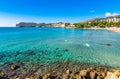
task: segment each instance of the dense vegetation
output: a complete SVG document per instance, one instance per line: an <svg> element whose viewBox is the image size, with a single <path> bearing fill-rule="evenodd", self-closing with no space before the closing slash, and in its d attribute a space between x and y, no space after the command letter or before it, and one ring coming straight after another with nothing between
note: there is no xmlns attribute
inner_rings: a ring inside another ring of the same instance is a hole
<svg viewBox="0 0 120 79"><path fill-rule="evenodd" d="M117 26L115 27L120 27L120 22L100 22L96 21L92 21L90 22L86 22L76 23L74 24L76 28L87 28L96 27L101 28L110 27Z"/></svg>

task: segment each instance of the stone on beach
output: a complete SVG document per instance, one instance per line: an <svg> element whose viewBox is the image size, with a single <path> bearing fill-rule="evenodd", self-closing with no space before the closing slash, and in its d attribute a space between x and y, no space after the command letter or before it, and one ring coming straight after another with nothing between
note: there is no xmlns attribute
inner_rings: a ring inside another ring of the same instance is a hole
<svg viewBox="0 0 120 79"><path fill-rule="evenodd" d="M67 79L69 74L70 74L70 71L68 70L66 70L65 74L62 75L62 79Z"/></svg>
<svg viewBox="0 0 120 79"><path fill-rule="evenodd" d="M92 79L96 79L98 75L97 75L96 71L91 71L90 74L90 78Z"/></svg>
<svg viewBox="0 0 120 79"><path fill-rule="evenodd" d="M43 79L48 79L50 75L50 73L45 74L42 78Z"/></svg>
<svg viewBox="0 0 120 79"><path fill-rule="evenodd" d="M89 68L85 68L84 70L84 67L81 71L81 69L76 71L73 71L69 70L69 68L63 72L63 71L61 72L57 70L49 71L50 72L42 75L40 74L35 75L35 72L31 74L28 76L27 75L23 77L20 77L20 76L16 74L17 75L11 75L10 78L17 79L22 79L20 78L24 79L22 78L27 79L120 79L120 71L116 69L108 70L109 71L104 70L107 68L102 67L104 68L100 67L95 68L97 67L93 68L95 67L91 67ZM4 75L6 77L3 73L0 73L0 79L4 79ZM13 66L13 70L15 69L16 65L11 65ZM31 72L30 70L27 74L31 73ZM17 71L13 71L11 72L15 72Z"/></svg>
<svg viewBox="0 0 120 79"><path fill-rule="evenodd" d="M120 75L120 70L112 70L115 75L119 77Z"/></svg>
<svg viewBox="0 0 120 79"><path fill-rule="evenodd" d="M118 79L117 75L115 75L115 74L111 72L107 72L107 77L106 75L105 79Z"/></svg>
<svg viewBox="0 0 120 79"><path fill-rule="evenodd" d="M81 70L80 73L81 76L84 77L86 76L88 71L86 70Z"/></svg>

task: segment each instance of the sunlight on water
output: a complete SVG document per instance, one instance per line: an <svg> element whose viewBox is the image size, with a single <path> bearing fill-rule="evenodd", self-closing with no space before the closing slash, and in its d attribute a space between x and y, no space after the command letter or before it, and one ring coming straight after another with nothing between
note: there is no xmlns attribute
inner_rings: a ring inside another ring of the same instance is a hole
<svg viewBox="0 0 120 79"><path fill-rule="evenodd" d="M85 46L90 47L90 44L86 43Z"/></svg>

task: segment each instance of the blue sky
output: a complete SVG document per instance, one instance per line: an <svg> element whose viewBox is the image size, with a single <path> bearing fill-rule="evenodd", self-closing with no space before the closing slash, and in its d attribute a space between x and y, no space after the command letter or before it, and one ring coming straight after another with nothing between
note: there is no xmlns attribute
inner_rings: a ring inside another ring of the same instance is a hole
<svg viewBox="0 0 120 79"><path fill-rule="evenodd" d="M78 22L84 21L88 19L99 17L105 17L105 15L108 16L116 15L120 13L120 0L0 0L0 26L15 26L15 24L22 21L27 22L39 22L37 23L44 22L48 22L46 23L54 22L58 22L62 21L69 22L73 23Z"/></svg>

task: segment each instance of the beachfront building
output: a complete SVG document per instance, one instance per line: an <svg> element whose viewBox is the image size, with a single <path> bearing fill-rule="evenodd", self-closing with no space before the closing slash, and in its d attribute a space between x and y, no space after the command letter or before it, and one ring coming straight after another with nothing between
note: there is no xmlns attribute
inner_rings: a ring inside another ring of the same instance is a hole
<svg viewBox="0 0 120 79"><path fill-rule="evenodd" d="M92 20L92 21L105 22L120 22L120 15L116 15L118 16L114 16L103 18L97 18Z"/></svg>
<svg viewBox="0 0 120 79"><path fill-rule="evenodd" d="M118 16L113 16L105 18L101 18L100 21L113 22L120 22L120 15Z"/></svg>
<svg viewBox="0 0 120 79"><path fill-rule="evenodd" d="M113 22L120 22L120 15L116 15L118 16L114 16L103 18L94 18L96 19L87 20L87 22L93 22L91 21L100 22L110 22L108 23Z"/></svg>

